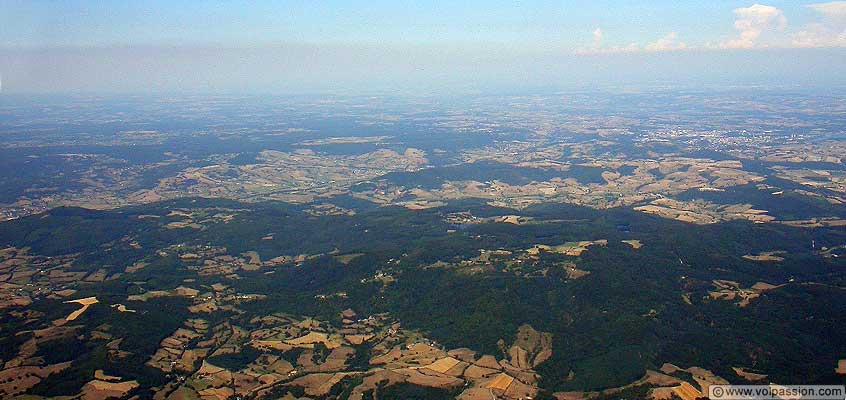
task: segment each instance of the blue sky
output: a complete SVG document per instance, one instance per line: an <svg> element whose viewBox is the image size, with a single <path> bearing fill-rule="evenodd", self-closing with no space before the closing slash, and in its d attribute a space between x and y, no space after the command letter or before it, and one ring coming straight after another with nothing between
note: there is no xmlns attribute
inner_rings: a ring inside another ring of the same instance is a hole
<svg viewBox="0 0 846 400"><path fill-rule="evenodd" d="M309 90L366 87L404 88L454 85L459 81L475 87L496 85L514 87L551 84L637 83L661 71L671 85L716 80L729 82L798 80L812 70L821 85L843 79L837 70L846 60L846 1L694 1L690 0L610 1L381 1L78 1L0 0L0 67L5 91L147 90L223 90L243 88L276 88L280 90Z"/></svg>
<svg viewBox="0 0 846 400"><path fill-rule="evenodd" d="M722 41L735 33L733 9L752 6L750 1L607 1L501 1L497 0L477 1L221 1L14 1L2 0L0 4L0 43L6 46L30 47L35 46L172 45L213 45L252 46L286 42L354 42L391 44L493 42L557 45L572 48L588 45L596 28L602 28L608 45L624 45L654 41L673 31L685 42L700 44ZM790 18L790 27L795 30L818 16L807 5L822 2L771 1L763 3L779 9Z"/></svg>

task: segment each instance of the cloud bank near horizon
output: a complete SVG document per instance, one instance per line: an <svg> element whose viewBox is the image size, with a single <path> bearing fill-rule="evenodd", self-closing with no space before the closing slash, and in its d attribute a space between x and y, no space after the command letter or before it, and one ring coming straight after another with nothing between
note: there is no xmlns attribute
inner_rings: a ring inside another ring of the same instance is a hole
<svg viewBox="0 0 846 400"><path fill-rule="evenodd" d="M634 85L670 87L692 87L712 85L814 85L821 86L846 85L846 75L842 73L842 65L831 60L846 60L846 49L778 49L659 51L609 54L575 55L565 50L536 52L494 47L467 48L280 45L254 48L127 47L19 50L12 53L0 51L0 62L4 93L23 92L201 92L320 93L328 92L350 94L386 93L465 93L469 92L580 89Z"/></svg>
<svg viewBox="0 0 846 400"><path fill-rule="evenodd" d="M602 27L598 27L594 30L591 45L574 49L575 54L604 54L685 50L698 49L745 49L768 48L833 48L846 47L846 1L830 1L832 2L810 4L805 7L816 12L816 20L803 25L793 32L787 32L789 21L783 10L773 6L756 3L748 7L740 7L733 10L736 35L718 43L701 43L697 45L689 45L677 39L679 35L676 31L668 32L664 37L643 45L633 42L625 46L604 46L605 36Z"/></svg>

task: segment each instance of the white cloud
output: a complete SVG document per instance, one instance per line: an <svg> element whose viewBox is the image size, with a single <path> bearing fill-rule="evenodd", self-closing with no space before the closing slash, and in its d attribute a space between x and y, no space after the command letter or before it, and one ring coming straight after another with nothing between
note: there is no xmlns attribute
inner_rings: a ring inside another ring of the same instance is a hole
<svg viewBox="0 0 846 400"><path fill-rule="evenodd" d="M626 46L601 47L597 48L579 48L574 51L575 54L580 54L584 55L593 54L610 54L629 53L633 53L637 52L642 51L641 47L636 43L632 43Z"/></svg>
<svg viewBox="0 0 846 400"><path fill-rule="evenodd" d="M788 20L783 11L776 7L759 4L733 9L736 36L723 42L713 43L688 44L678 40L678 32L669 32L664 36L652 42L646 43L633 43L623 46L607 45L605 32L598 26L592 33L592 42L573 51L577 54L609 54L651 52L661 52L702 49L738 49L769 48L846 47L846 0L838 0L829 2L811 4L806 6L817 13L817 20L790 31L787 30Z"/></svg>
<svg viewBox="0 0 846 400"><path fill-rule="evenodd" d="M659 51L666 51L681 50L687 48L687 46L685 43L677 41L677 32L670 32L662 38L654 42L647 44L643 50L656 52Z"/></svg>
<svg viewBox="0 0 846 400"><path fill-rule="evenodd" d="M758 4L754 4L749 7L735 9L734 13L736 17L734 26L739 32L737 37L720 44L719 47L724 48L753 48L758 46L758 42L763 33L768 31L775 30L783 31L787 25L787 19L781 10L775 7Z"/></svg>
<svg viewBox="0 0 846 400"><path fill-rule="evenodd" d="M626 46L615 46L605 47L603 43L604 39L604 33L601 28L597 28L593 31L591 47L579 48L574 51L577 54L612 54L627 53L668 51L679 50L687 48L686 44L676 41L677 32L671 32L654 42L650 43L643 47L637 43L631 43Z"/></svg>
<svg viewBox="0 0 846 400"><path fill-rule="evenodd" d="M811 4L807 6L816 12L821 16L820 21L809 23L803 26L799 31L792 35L792 44L797 47L846 47L846 1L831 1L833 2Z"/></svg>
<svg viewBox="0 0 846 400"><path fill-rule="evenodd" d="M593 43L592 47L593 49L597 49L601 48L604 34L601 28L598 27L594 30L593 35Z"/></svg>
<svg viewBox="0 0 846 400"><path fill-rule="evenodd" d="M826 3L819 3L808 5L808 7L828 17L833 18L838 18L842 20L846 19L846 1L834 1Z"/></svg>
<svg viewBox="0 0 846 400"><path fill-rule="evenodd" d="M590 46L585 48L579 48L574 51L577 54L604 54L614 52L613 48L607 48L603 47L604 36L604 32L599 26L592 32L592 41Z"/></svg>

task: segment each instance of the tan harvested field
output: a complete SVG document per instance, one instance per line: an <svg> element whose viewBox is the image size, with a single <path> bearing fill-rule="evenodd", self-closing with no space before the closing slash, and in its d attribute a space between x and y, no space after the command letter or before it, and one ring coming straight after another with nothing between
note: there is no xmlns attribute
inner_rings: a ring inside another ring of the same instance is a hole
<svg viewBox="0 0 846 400"><path fill-rule="evenodd" d="M554 246L538 244L526 250L527 254L532 255L537 255L542 251L567 255L570 256L579 256L591 246L607 246L607 240L602 239L600 240L572 242L567 242L561 245Z"/></svg>
<svg viewBox="0 0 846 400"><path fill-rule="evenodd" d="M425 369L402 369L394 370L407 376L407 382L415 385L438 388L454 388L463 385L464 381L458 378L449 376L443 374L427 373Z"/></svg>
<svg viewBox="0 0 846 400"><path fill-rule="evenodd" d="M756 282L756 283L752 285L751 289L759 291L764 291L776 289L781 287L785 285L775 285L764 282Z"/></svg>
<svg viewBox="0 0 846 400"><path fill-rule="evenodd" d="M86 298L66 301L63 303L76 303L82 305L82 307L68 315L65 319L67 321L74 321L86 311L90 306L99 302L96 297L90 297Z"/></svg>
<svg viewBox="0 0 846 400"><path fill-rule="evenodd" d="M351 400L360 400L364 397L363 393L374 390L377 387L383 385L391 385L401 383L406 381L406 376L390 370L381 369L372 372L363 378L362 384L354 388L349 398Z"/></svg>
<svg viewBox="0 0 846 400"><path fill-rule="evenodd" d="M506 374L501 373L489 382L486 386L487 388L494 389L505 392L514 380L514 378Z"/></svg>
<svg viewBox="0 0 846 400"><path fill-rule="evenodd" d="M743 258L749 260L753 261L766 262L779 262L784 260L784 258L778 255L787 253L783 251L769 251L767 252L763 252L756 255L744 255Z"/></svg>
<svg viewBox="0 0 846 400"><path fill-rule="evenodd" d="M710 385L715 384L728 384L729 382L722 378L714 374L709 370L704 369L699 367L691 367L686 370L692 375L694 380L698 385L701 389L701 393L708 393Z"/></svg>
<svg viewBox="0 0 846 400"><path fill-rule="evenodd" d="M316 204L309 208L305 210L306 213L313 216L319 216L340 215L353 216L357 214L354 210L345 208L334 204L328 203L323 203L321 204Z"/></svg>
<svg viewBox="0 0 846 400"><path fill-rule="evenodd" d="M673 388L673 393L683 400L696 400L702 397L704 394L687 382L682 382L680 385Z"/></svg>
<svg viewBox="0 0 846 400"><path fill-rule="evenodd" d="M460 400L498 400L497 396L493 394L491 390L487 388L470 388L461 393L461 395L457 398Z"/></svg>
<svg viewBox="0 0 846 400"><path fill-rule="evenodd" d="M414 201L398 202L395 204L402 206L411 210L421 210L435 208L445 206L447 203L439 201L430 201L423 200L419 201Z"/></svg>
<svg viewBox="0 0 846 400"><path fill-rule="evenodd" d="M84 400L104 400L112 398L123 398L130 392L140 386L137 381L115 382L111 382L100 380L93 380L83 385L81 393L81 398Z"/></svg>
<svg viewBox="0 0 846 400"><path fill-rule="evenodd" d="M353 260L359 257L364 255L364 253L349 253L351 254L346 254L334 256L333 258L340 263L343 264L347 265L348 264Z"/></svg>
<svg viewBox="0 0 846 400"><path fill-rule="evenodd" d="M431 364L425 367L431 370L440 373L445 373L449 370L457 365L460 361L454 358L450 357L446 357L438 360Z"/></svg>
<svg viewBox="0 0 846 400"><path fill-rule="evenodd" d="M226 400L235 394L232 388L221 387L219 388L209 388L197 391L203 400Z"/></svg>
<svg viewBox="0 0 846 400"><path fill-rule="evenodd" d="M658 387L650 390L649 395L649 400L671 400L679 398L675 395L673 387Z"/></svg>
<svg viewBox="0 0 846 400"><path fill-rule="evenodd" d="M263 349L281 351L286 351L292 349L294 346L286 343L280 340L256 340L251 342L251 345L256 348L261 350Z"/></svg>
<svg viewBox="0 0 846 400"><path fill-rule="evenodd" d="M137 295L131 295L127 297L127 301L147 301L148 299L160 297L194 297L199 294L199 290L182 286L180 286L171 290L153 290Z"/></svg>
<svg viewBox="0 0 846 400"><path fill-rule="evenodd" d="M506 398L515 399L529 399L534 398L537 392L537 388L531 385L526 384L517 379L514 379L507 389L504 394Z"/></svg>
<svg viewBox="0 0 846 400"><path fill-rule="evenodd" d="M365 342L366 342L374 337L374 335L370 334L352 334L350 335L345 335L344 338L349 342L354 345L359 345Z"/></svg>
<svg viewBox="0 0 846 400"><path fill-rule="evenodd" d="M176 221L168 223L168 224L164 226L168 229L178 229L189 228L198 230L203 229L202 225L194 223L188 219L187 221Z"/></svg>
<svg viewBox="0 0 846 400"><path fill-rule="evenodd" d="M146 267L148 264L144 262L137 262L130 266L127 266L124 271L126 273L133 273L138 271Z"/></svg>
<svg viewBox="0 0 846 400"><path fill-rule="evenodd" d="M743 378L748 381L752 382L763 381L767 379L768 375L750 372L744 368L740 367L732 367L732 370L739 376Z"/></svg>
<svg viewBox="0 0 846 400"><path fill-rule="evenodd" d="M298 378L292 381L291 385L303 387L305 391L305 393L311 396L325 396L332 388L336 384L349 374L343 373L315 373Z"/></svg>
<svg viewBox="0 0 846 400"><path fill-rule="evenodd" d="M657 386L667 386L676 385L680 383L680 379L662 373L657 371L647 370L645 376L638 381L641 382L646 383Z"/></svg>
<svg viewBox="0 0 846 400"><path fill-rule="evenodd" d="M137 311L133 309L128 309L125 305L121 304L113 304L112 307L117 309L119 312L130 313L136 313Z"/></svg>
<svg viewBox="0 0 846 400"><path fill-rule="evenodd" d="M94 372L94 379L104 381L119 381L122 379L121 377L106 375L103 370L99 369Z"/></svg>
<svg viewBox="0 0 846 400"><path fill-rule="evenodd" d="M597 395L595 392L555 392L554 396L556 400L586 400Z"/></svg>
<svg viewBox="0 0 846 400"><path fill-rule="evenodd" d="M760 297L761 293L771 290L777 289L785 285L774 285L763 282L757 282L749 288L741 288L738 282L726 280L715 280L711 282L717 290L708 292L711 299L731 301L737 299L741 299L737 304L741 307L745 307L754 299Z"/></svg>
<svg viewBox="0 0 846 400"><path fill-rule="evenodd" d="M340 346L342 342L341 342L340 338L331 338L325 333L312 331L305 335L297 338L286 341L287 344L297 347L308 348L313 348L315 343L321 343L331 350Z"/></svg>
<svg viewBox="0 0 846 400"><path fill-rule="evenodd" d="M221 292L225 290L227 287L227 286L221 283L215 283L211 285L211 287L212 289L217 292Z"/></svg>
<svg viewBox="0 0 846 400"><path fill-rule="evenodd" d="M485 354L481 358L474 364L481 367L499 370L502 368L501 366L494 356Z"/></svg>
<svg viewBox="0 0 846 400"><path fill-rule="evenodd" d="M248 262L249 264L260 265L261 263L261 258L257 251L249 251L243 254L243 255L247 257L248 257Z"/></svg>
<svg viewBox="0 0 846 400"><path fill-rule="evenodd" d="M518 215L505 215L501 216L492 217L484 218L480 218L478 222L487 222L506 223L516 225L522 225L534 223L534 218Z"/></svg>
<svg viewBox="0 0 846 400"><path fill-rule="evenodd" d="M495 369L482 367L477 365L470 365L464 372L464 376L471 379L477 379L489 377L500 372L500 368Z"/></svg>
<svg viewBox="0 0 846 400"><path fill-rule="evenodd" d="M629 245L634 249L639 249L643 246L640 240L622 240L621 242Z"/></svg>
<svg viewBox="0 0 846 400"><path fill-rule="evenodd" d="M584 270L578 269L576 265L572 263L567 263L562 265L559 265L559 267L564 269L567 275L567 279L578 279L586 276L590 274L590 271L586 271Z"/></svg>

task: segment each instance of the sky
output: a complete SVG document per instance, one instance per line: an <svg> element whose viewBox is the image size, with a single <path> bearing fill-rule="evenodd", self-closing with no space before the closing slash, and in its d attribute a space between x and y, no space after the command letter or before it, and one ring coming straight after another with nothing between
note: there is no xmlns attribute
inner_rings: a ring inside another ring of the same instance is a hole
<svg viewBox="0 0 846 400"><path fill-rule="evenodd" d="M712 84L735 85L840 85L846 83L842 69L846 62L846 1L735 1L731 0L559 1L260 1L80 1L0 0L0 71L3 92L176 92L180 91L355 92L378 91L507 90L624 85L689 86Z"/></svg>

